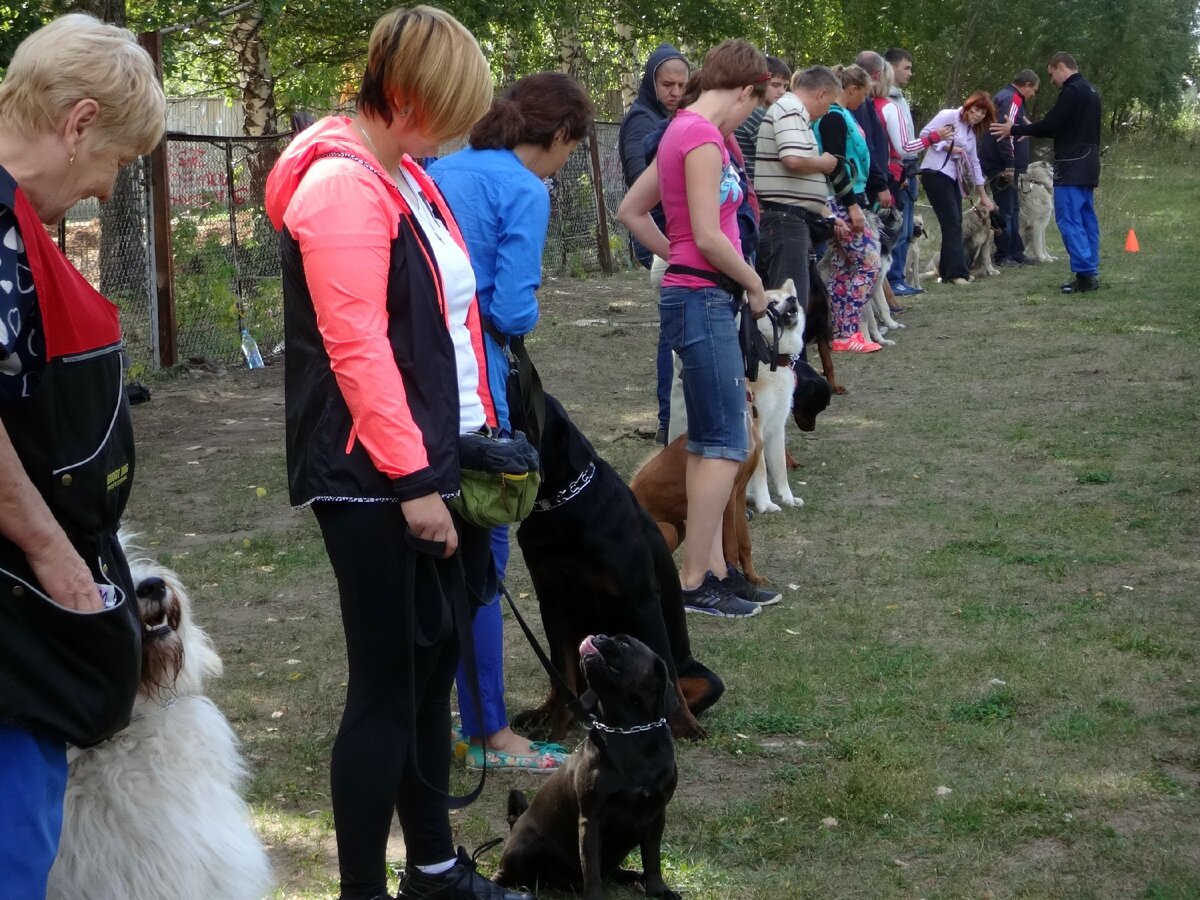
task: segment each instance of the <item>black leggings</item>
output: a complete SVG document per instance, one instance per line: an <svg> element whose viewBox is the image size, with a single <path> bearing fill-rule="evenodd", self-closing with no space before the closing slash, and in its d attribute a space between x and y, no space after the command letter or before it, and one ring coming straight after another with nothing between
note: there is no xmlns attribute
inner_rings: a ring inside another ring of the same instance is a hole
<svg viewBox="0 0 1200 900"><path fill-rule="evenodd" d="M440 795L421 781L444 792L449 785L450 692L458 659L458 641L443 612L440 584L451 590L456 562L417 556L414 593L416 630L429 638L428 645L405 646L403 616L404 578L409 559L403 539L406 524L399 503L318 503L313 506L339 587L349 673L345 709L331 757L331 794L343 899L377 897L386 891L386 848L394 809L398 814L410 865L429 865L455 856L448 814ZM468 571L479 571L480 546L486 555L487 531L458 525Z"/></svg>
<svg viewBox="0 0 1200 900"><path fill-rule="evenodd" d="M957 278L969 278L969 272L962 236L962 195L957 180L939 172L923 171L920 177L927 197L937 217L941 232L941 245L938 272L945 282Z"/></svg>

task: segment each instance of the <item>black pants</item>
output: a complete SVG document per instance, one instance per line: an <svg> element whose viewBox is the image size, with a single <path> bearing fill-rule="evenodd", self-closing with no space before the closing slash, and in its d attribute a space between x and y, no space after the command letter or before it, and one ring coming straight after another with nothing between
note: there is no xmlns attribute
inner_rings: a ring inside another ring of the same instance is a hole
<svg viewBox="0 0 1200 900"><path fill-rule="evenodd" d="M793 280L797 299L802 309L808 314L810 286L809 275L811 245L811 234L808 224L797 215L763 207L760 222L760 239L756 267L766 289L779 289L788 278ZM805 359L806 353L802 349L801 358Z"/></svg>
<svg viewBox="0 0 1200 900"><path fill-rule="evenodd" d="M1024 245L1020 236L1019 215L1019 197L1017 184L1015 176L1012 182L1007 182L1002 178L996 178L993 182L992 196L997 205L998 212L1004 220L1005 226L1003 231L996 239L996 249L993 260L997 263L1006 259L1018 262L1024 261Z"/></svg>
<svg viewBox="0 0 1200 900"><path fill-rule="evenodd" d="M970 274L966 259L962 236L962 195L956 179L937 172L922 171L921 179L926 195L937 217L941 232L941 242L938 272L944 281L960 278L968 278Z"/></svg>
<svg viewBox="0 0 1200 900"><path fill-rule="evenodd" d="M313 506L338 583L349 670L346 704L331 760L331 792L343 900L381 896L386 890L386 848L394 809L399 816L409 865L429 865L455 856L448 814L439 792L447 790L449 779L450 692L458 659L458 643L441 593L454 589L457 562L416 556L413 623L419 639L412 645L405 639L404 586L409 557L403 538L406 525L399 503L321 503ZM460 544L469 572L478 572L487 559L487 530L460 526Z"/></svg>

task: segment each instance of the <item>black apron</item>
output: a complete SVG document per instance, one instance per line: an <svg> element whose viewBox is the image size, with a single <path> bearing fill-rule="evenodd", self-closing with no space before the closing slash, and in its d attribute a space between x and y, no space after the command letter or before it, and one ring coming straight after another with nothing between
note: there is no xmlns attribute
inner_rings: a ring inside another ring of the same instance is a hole
<svg viewBox="0 0 1200 900"><path fill-rule="evenodd" d="M118 310L71 266L47 233L25 196L16 188L12 202L30 266L46 340L47 364L40 384L31 397L0 401L0 417L25 471L99 584L110 586L116 605L90 614L59 606L43 591L19 546L0 535L0 722L84 747L108 738L128 723L140 677L141 629L133 585L116 533L130 490L134 466L132 423L124 391Z"/></svg>

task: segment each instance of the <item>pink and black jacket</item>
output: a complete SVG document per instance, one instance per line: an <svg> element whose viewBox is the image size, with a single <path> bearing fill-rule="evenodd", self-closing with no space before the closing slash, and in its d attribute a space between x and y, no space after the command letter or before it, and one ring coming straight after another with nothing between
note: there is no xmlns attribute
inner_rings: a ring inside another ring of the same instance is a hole
<svg viewBox="0 0 1200 900"><path fill-rule="evenodd" d="M448 330L442 280L428 239L393 181L361 142L351 120L332 116L307 129L286 150L267 180L267 210L275 227L281 230L286 349L286 439L291 503L300 507L316 501L391 501L411 499L436 492L449 497L459 492L459 406L456 358ZM479 393L489 424L496 425L488 386L478 302L473 303L467 321L480 374ZM403 163L461 247L462 238L441 193L416 163L406 157Z"/></svg>

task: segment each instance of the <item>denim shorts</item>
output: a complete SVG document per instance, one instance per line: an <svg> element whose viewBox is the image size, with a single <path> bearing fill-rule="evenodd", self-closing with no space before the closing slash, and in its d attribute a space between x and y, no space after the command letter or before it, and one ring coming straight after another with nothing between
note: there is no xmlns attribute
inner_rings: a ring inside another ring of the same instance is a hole
<svg viewBox="0 0 1200 900"><path fill-rule="evenodd" d="M748 452L748 411L744 368L735 321L732 296L720 289L665 286L661 290L659 307L661 328L673 350L680 356L683 372L683 390L688 421L688 452L708 458L744 461Z"/></svg>

